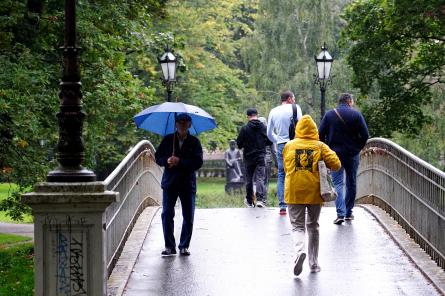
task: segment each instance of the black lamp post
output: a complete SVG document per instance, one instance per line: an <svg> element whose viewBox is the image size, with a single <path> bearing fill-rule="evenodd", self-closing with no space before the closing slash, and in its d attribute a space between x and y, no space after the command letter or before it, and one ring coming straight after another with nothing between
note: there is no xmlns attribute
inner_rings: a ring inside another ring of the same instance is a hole
<svg viewBox="0 0 445 296"><path fill-rule="evenodd" d="M60 87L61 90L59 94L60 104L60 110L57 116L59 124L59 139L57 149L56 157L60 165L57 169L48 173L47 178L47 182L89 182L97 180L94 172L88 170L81 166L85 158L84 145L82 135L83 123L85 115L82 111L82 98L78 55L79 49L76 43L76 28L75 11L76 5L75 0L65 0L65 21L63 55L63 72Z"/></svg>
<svg viewBox="0 0 445 296"><path fill-rule="evenodd" d="M170 102L173 89L173 85L176 80L176 67L177 59L170 50L167 46L163 55L158 60L161 66L162 71L163 75L163 83L166 87L167 97L167 101Z"/></svg>
<svg viewBox="0 0 445 296"><path fill-rule="evenodd" d="M319 84L320 88L321 96L321 100L320 107L321 115L320 119L322 119L325 113L325 94L327 85L331 82L330 76L331 68L333 61L332 57L327 50L325 43L320 50L322 50L315 58L316 63L317 67L317 76L315 80L315 84Z"/></svg>

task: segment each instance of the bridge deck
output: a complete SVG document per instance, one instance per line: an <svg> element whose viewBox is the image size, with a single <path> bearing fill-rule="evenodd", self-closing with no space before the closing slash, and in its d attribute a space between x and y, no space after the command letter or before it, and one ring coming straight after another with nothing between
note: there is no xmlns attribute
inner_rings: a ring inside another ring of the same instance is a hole
<svg viewBox="0 0 445 296"><path fill-rule="evenodd" d="M160 211L155 215L137 262L126 286L124 295L319 295L441 295L394 242L376 220L362 208L356 208L354 213L356 220L337 226L332 223L335 216L335 208L323 207L320 220L320 247L319 260L322 270L319 274L310 274L306 260L301 276L295 277L292 272L294 256L293 245L288 217L279 217L277 208L261 209L200 209L196 211L194 233L190 250L191 257L179 257L161 258L160 253L163 248L162 229L160 219ZM177 213L176 224L179 237L180 213Z"/></svg>

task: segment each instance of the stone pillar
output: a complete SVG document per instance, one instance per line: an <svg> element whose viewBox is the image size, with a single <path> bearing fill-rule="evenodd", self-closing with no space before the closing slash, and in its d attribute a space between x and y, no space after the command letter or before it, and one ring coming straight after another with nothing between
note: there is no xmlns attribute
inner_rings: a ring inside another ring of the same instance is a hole
<svg viewBox="0 0 445 296"><path fill-rule="evenodd" d="M23 201L32 208L34 216L35 262L35 295L40 296L82 295L95 296L101 296L106 295L107 272L105 230L106 223L104 215L105 208L113 202L117 201L119 197L117 192L106 191L103 182L75 183L51 183L47 182L37 184L32 192L24 195Z"/></svg>

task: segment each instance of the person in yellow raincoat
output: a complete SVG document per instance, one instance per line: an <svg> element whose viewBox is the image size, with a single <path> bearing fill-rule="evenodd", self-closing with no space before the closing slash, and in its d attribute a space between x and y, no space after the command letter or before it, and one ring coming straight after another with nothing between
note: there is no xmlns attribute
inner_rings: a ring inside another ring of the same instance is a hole
<svg viewBox="0 0 445 296"><path fill-rule="evenodd" d="M319 217L323 201L320 194L318 163L319 160L323 159L329 169L336 171L342 166L336 153L325 144L319 140L319 136L316 124L309 115L304 115L298 122L296 126L296 134L295 138L287 143L283 150L284 169L285 173L285 201L288 206L290 222L294 239L297 257L295 261L294 273L297 277L302 271L303 267L303 263L306 257L305 244L305 231L307 228L308 236L308 259L311 272L320 272L320 267L318 261L319 237ZM306 208L307 210L307 221L306 218Z"/></svg>

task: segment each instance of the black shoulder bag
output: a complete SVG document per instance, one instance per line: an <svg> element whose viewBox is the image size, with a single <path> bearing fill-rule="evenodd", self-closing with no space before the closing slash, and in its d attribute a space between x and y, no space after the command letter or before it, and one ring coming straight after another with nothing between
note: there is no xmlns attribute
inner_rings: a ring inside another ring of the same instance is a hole
<svg viewBox="0 0 445 296"><path fill-rule="evenodd" d="M289 139L292 140L294 139L295 135L295 128L298 121L298 113L297 109L296 104L292 104L292 112L293 112L290 123L288 131L289 133Z"/></svg>

